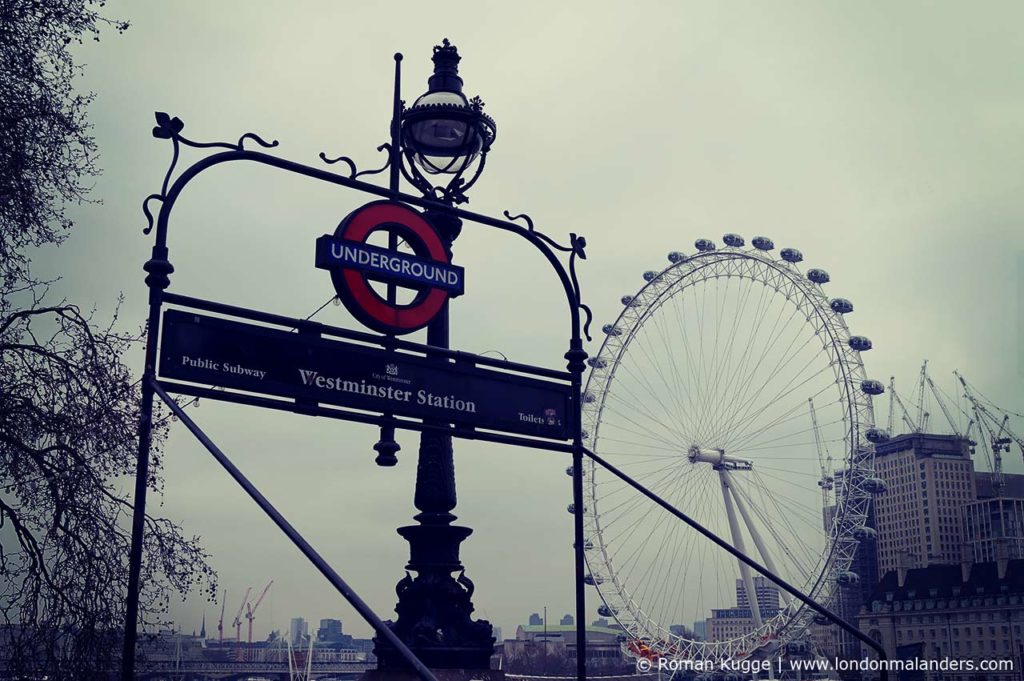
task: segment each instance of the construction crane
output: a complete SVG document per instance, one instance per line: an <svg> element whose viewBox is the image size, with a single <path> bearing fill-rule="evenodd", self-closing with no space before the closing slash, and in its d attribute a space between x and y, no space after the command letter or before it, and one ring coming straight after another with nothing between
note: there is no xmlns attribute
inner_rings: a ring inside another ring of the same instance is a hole
<svg viewBox="0 0 1024 681"><path fill-rule="evenodd" d="M834 488L834 477L832 471L832 458L826 447L823 444L821 437L820 430L812 398L808 398L808 402L812 426L821 473L821 477L818 484L822 491L823 503L823 508L828 508L830 502L829 493Z"/></svg>
<svg viewBox="0 0 1024 681"><path fill-rule="evenodd" d="M241 636L241 615L248 601L252 587L247 588L241 604L233 620L232 625L236 629L235 646L235 653L236 661L241 661L241 650L240 646Z"/></svg>
<svg viewBox="0 0 1024 681"><path fill-rule="evenodd" d="M895 378L891 375L889 389L889 420L888 429L893 433L893 418L894 406L899 406L901 413L902 419L909 429L910 434L920 432L917 426L910 417L907 409L895 388Z"/></svg>
<svg viewBox="0 0 1024 681"><path fill-rule="evenodd" d="M226 603L226 598L227 592L225 588L222 597L222 607L218 623L218 642L219 646L223 646L223 630L224 614Z"/></svg>
<svg viewBox="0 0 1024 681"><path fill-rule="evenodd" d="M253 622L256 610L266 595L274 581L272 579L267 585L255 603L251 606L247 605L246 619L248 620L248 643L252 644L252 634Z"/></svg>
<svg viewBox="0 0 1024 681"><path fill-rule="evenodd" d="M928 360L924 359L919 375L918 396L918 412L917 427L913 432L925 432L927 427L928 420L930 415L926 409L926 397L925 390L927 379L927 366Z"/></svg>
<svg viewBox="0 0 1024 681"><path fill-rule="evenodd" d="M930 377L926 375L926 380L931 391L935 399L949 424L953 434L960 436L959 428L952 415L951 412L943 399L939 390Z"/></svg>
<svg viewBox="0 0 1024 681"><path fill-rule="evenodd" d="M1002 494L1004 483L1002 467L1002 452L1010 453L1010 444L1016 443L1024 456L1024 439L1016 435L1009 427L1010 414L992 405L1002 416L1002 420L982 403L959 372L953 371L964 390L964 396L970 404L973 414L972 425L977 424L982 443L990 457L994 496L998 497Z"/></svg>

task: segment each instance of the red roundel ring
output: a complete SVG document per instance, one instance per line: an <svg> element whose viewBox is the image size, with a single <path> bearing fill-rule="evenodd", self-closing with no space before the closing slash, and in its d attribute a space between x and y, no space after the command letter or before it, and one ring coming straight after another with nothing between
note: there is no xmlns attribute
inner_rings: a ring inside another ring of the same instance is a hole
<svg viewBox="0 0 1024 681"><path fill-rule="evenodd" d="M449 296L447 291L433 287L422 292L409 304L392 304L380 296L370 285L364 273L354 269L346 268L331 272L332 281L341 300L356 319L368 327L383 333L406 334L425 327L442 309ZM422 215L405 204L388 201L379 201L364 205L351 213L342 221L335 232L335 237L362 243L374 232L384 228L398 230L418 256L446 265L450 262L445 246L434 229Z"/></svg>

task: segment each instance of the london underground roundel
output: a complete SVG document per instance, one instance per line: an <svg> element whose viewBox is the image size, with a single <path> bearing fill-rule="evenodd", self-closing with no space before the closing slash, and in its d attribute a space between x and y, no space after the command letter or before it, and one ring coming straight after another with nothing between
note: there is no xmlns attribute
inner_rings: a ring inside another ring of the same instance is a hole
<svg viewBox="0 0 1024 681"><path fill-rule="evenodd" d="M464 269L451 264L445 245L435 230L421 213L404 204L391 201L377 201L362 206L345 217L333 234L320 237L316 243L316 267L329 270L338 297L354 317L364 325L381 333L406 334L425 327L442 309L448 299L464 292ZM384 298L372 285L373 281L413 290L412 302L400 303ZM371 244L369 239L380 232L395 234L412 248L411 254Z"/></svg>

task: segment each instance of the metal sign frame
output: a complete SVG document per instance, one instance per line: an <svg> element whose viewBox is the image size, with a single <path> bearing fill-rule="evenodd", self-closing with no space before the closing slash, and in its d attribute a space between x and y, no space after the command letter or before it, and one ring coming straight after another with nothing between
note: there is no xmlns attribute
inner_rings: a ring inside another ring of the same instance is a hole
<svg viewBox="0 0 1024 681"><path fill-rule="evenodd" d="M267 150L279 145L250 132L240 136L236 142L197 142L182 136L183 121L158 111L153 135L172 143L172 159L159 192L147 196L142 205L148 224L143 233L156 232L150 259L144 265L149 296L145 363L141 391L138 455L137 459L121 675L122 681L133 681L134 675L143 537L145 528L147 485L152 435L154 398L159 395L180 418L184 413L167 392L223 399L222 391L159 380L157 372L161 322L165 303L280 325L293 325L301 332L328 333L394 349L413 349L416 345L394 338L345 330L217 302L166 292L174 269L169 259L168 239L170 214L183 190L202 173L218 165L239 162L256 163L400 203L445 214L468 223L509 233L525 240L543 256L559 279L568 313L567 369L556 378L568 378L571 400L568 428L571 442L555 442L427 422L416 423L384 413L378 415L312 406L290 410L359 422L424 431L441 431L454 437L482 440L571 453L573 474L575 587L577 630L577 677L585 679L585 624L583 502L583 448L581 408L582 375L586 367L583 336L590 340L591 311L582 301L576 270L577 261L585 258L586 239L571 232L566 246L537 230L529 215L504 212L505 220L455 207L448 192L411 195L398 190L400 173L414 186L424 191L422 179L407 172L400 143L400 54L395 54L395 89L391 143L377 147L389 155L383 168L361 172L347 156L331 160L321 153L321 159L328 164L344 162L351 171L345 175L288 160L246 146L247 141ZM360 599L225 457L190 419L185 423L251 496L384 639L389 642L422 678L435 681L429 670ZM539 375L552 369L501 361L442 348L427 348L433 354ZM175 174L182 147L217 150ZM239 393L231 401L278 409L275 400ZM358 179L362 176L381 173L390 170L390 183L387 189ZM460 185L458 195L476 180ZM160 203L155 219L150 205Z"/></svg>

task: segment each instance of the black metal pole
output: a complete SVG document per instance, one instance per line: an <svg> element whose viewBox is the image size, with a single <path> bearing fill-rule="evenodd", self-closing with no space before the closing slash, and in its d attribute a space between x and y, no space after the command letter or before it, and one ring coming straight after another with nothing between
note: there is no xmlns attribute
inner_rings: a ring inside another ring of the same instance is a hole
<svg viewBox="0 0 1024 681"><path fill-rule="evenodd" d="M576 640L577 652L576 671L577 681L586 681L586 615L584 574L585 568L585 552L583 490L582 396L582 374L585 368L584 360L588 354L582 349L582 339L577 337L571 340L570 349L565 356L569 362L567 367L572 376L572 391L574 402L572 413L573 423L572 483L574 511L574 560L576 620Z"/></svg>
<svg viewBox="0 0 1024 681"><path fill-rule="evenodd" d="M377 634L386 638L389 642L424 681L437 681L431 672L379 618L342 578L318 553L283 516L273 505L245 476L174 400L154 381L150 383L150 395L155 392L232 477L287 536L303 554L374 629Z"/></svg>
<svg viewBox="0 0 1024 681"><path fill-rule="evenodd" d="M784 580L725 541L696 521L685 514L593 452L584 447L583 452L598 464L654 502L744 563L753 568L816 612L828 619L874 650L878 655L881 662L888 659L884 649L880 644ZM879 669L881 681L888 681L887 669Z"/></svg>
<svg viewBox="0 0 1024 681"><path fill-rule="evenodd" d="M402 105L400 95L402 54L397 52L394 56L395 62L395 70L392 115L390 130L389 171L389 189L394 192L399 192L401 158L400 153L400 129ZM395 428L391 426L382 426L380 430L380 440L373 446L378 455L375 462L381 466L394 466L398 462L396 454L401 448L395 440ZM388 304L394 305L397 300L397 285L389 282L386 287ZM398 236L394 230L389 230L388 239L388 249L393 252L397 251L399 243ZM394 341L395 335L388 333L387 337L389 341ZM394 344L390 344L385 347L394 350ZM391 417L390 413L385 412L384 417Z"/></svg>
<svg viewBox="0 0 1024 681"><path fill-rule="evenodd" d="M137 635L141 570L145 528L147 485L152 435L152 422L155 372L162 292L169 284L169 276L173 268L167 259L168 251L161 245L155 245L150 259L143 267L148 274L145 281L149 288L149 311L146 340L144 372L141 387L141 400L138 430L139 438L137 454L132 526L121 667L121 681L134 681L135 659Z"/></svg>

